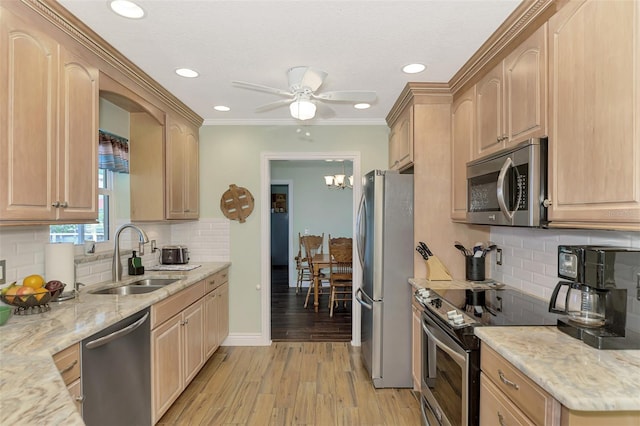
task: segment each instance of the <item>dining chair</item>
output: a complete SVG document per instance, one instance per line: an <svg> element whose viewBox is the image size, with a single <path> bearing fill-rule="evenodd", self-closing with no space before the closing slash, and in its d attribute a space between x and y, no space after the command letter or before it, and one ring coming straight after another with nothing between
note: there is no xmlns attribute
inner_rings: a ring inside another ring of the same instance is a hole
<svg viewBox="0 0 640 426"><path fill-rule="evenodd" d="M337 306L339 301L343 301L343 306L346 307L346 302L352 300L352 283L353 279L352 254L352 239L343 237L337 238L332 238L329 234L329 253L332 261L331 264L329 277L330 285L330 299L329 303L330 309L330 317L332 317L334 308Z"/></svg>
<svg viewBox="0 0 640 426"><path fill-rule="evenodd" d="M296 293L297 295L302 287L302 281L308 281L312 285L313 285L312 281L313 277L309 267L308 259L303 254L303 246L302 237L299 232L299 248L297 256L295 256L297 274L296 289Z"/></svg>
<svg viewBox="0 0 640 426"><path fill-rule="evenodd" d="M311 279L305 300L304 307L307 308L309 299L311 295L315 290L315 286L313 274L314 269L313 262L313 257L317 254L323 254L324 238L324 233L321 235L306 235L302 236L302 241L305 252L305 256L308 262ZM326 274L321 271L319 274L319 282L318 295L322 295L322 282L328 283L329 282Z"/></svg>

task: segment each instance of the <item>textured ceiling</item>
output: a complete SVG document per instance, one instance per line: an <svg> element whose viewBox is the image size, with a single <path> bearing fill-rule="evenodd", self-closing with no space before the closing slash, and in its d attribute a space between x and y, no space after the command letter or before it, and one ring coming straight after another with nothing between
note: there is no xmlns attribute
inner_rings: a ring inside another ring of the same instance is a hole
<svg viewBox="0 0 640 426"><path fill-rule="evenodd" d="M137 1L147 13L141 21L123 18L111 13L107 0L57 0L65 7L203 118L206 124L296 124L286 106L260 113L254 111L255 107L280 99L277 95L252 91L232 86L232 80L241 80L288 90L286 69L294 66L309 65L326 71L328 76L319 91L348 90L372 90L377 92L377 100L369 110L357 110L348 104L330 104L336 115L329 119L316 118L303 124L381 124L407 82L447 82L519 4L520 0L443 0L397 1L368 0L338 1L291 0L287 1L157 0ZM421 74L408 75L401 72L401 67L411 62L423 62L428 68ZM200 73L199 79L180 78L173 72L180 67L192 68ZM216 112L212 106L221 104L231 107L230 112Z"/></svg>

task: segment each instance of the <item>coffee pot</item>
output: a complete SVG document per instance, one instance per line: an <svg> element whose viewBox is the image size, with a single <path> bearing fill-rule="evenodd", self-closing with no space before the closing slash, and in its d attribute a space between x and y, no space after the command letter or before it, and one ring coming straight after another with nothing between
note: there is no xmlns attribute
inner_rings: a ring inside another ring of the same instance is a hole
<svg viewBox="0 0 640 426"><path fill-rule="evenodd" d="M549 311L554 313L568 315L568 320L585 327L600 327L605 325L605 315L606 291L602 291L581 283L561 281L556 286L551 297L549 307Z"/></svg>

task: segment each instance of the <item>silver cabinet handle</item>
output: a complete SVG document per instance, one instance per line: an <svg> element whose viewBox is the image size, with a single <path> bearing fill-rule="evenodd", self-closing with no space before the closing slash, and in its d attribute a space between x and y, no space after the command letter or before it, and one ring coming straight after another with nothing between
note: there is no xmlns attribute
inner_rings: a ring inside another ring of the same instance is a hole
<svg viewBox="0 0 640 426"><path fill-rule="evenodd" d="M500 426L505 426L506 424L504 420L504 416L498 411L497 413Z"/></svg>
<svg viewBox="0 0 640 426"><path fill-rule="evenodd" d="M122 329L105 336L89 342L85 345L87 349L94 349L101 346L106 344L116 339L132 332L139 327L146 321L149 316L148 311L144 316L134 323Z"/></svg>
<svg viewBox="0 0 640 426"><path fill-rule="evenodd" d="M500 380L505 384L514 388L517 390L519 390L519 385L507 379L502 371L499 368L498 372Z"/></svg>
<svg viewBox="0 0 640 426"><path fill-rule="evenodd" d="M74 398L76 399L75 400L80 403L83 403L84 401L84 396L78 396Z"/></svg>
<svg viewBox="0 0 640 426"><path fill-rule="evenodd" d="M68 202L65 201L59 205L61 206L59 207L63 208L67 208L68 206Z"/></svg>
<svg viewBox="0 0 640 426"><path fill-rule="evenodd" d="M78 360L74 360L70 365L66 367L61 370L59 370L59 373L62 375L70 371L78 362Z"/></svg>
<svg viewBox="0 0 640 426"><path fill-rule="evenodd" d="M59 208L60 207L60 203L59 201L56 201L50 205L55 208Z"/></svg>

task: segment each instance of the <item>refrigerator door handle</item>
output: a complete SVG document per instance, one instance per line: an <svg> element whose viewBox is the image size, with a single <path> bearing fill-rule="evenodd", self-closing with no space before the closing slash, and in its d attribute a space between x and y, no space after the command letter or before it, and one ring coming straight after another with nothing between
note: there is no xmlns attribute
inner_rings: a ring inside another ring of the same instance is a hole
<svg viewBox="0 0 640 426"><path fill-rule="evenodd" d="M373 308L373 305L368 303L367 303L363 300L361 295L364 294L361 289L362 288L358 288L356 292L356 301L364 307L370 310L374 309Z"/></svg>
<svg viewBox="0 0 640 426"><path fill-rule="evenodd" d="M366 225L366 213L365 196L363 192L360 201L356 221L356 241L360 263L363 268L364 266L364 256L366 232L365 233Z"/></svg>

